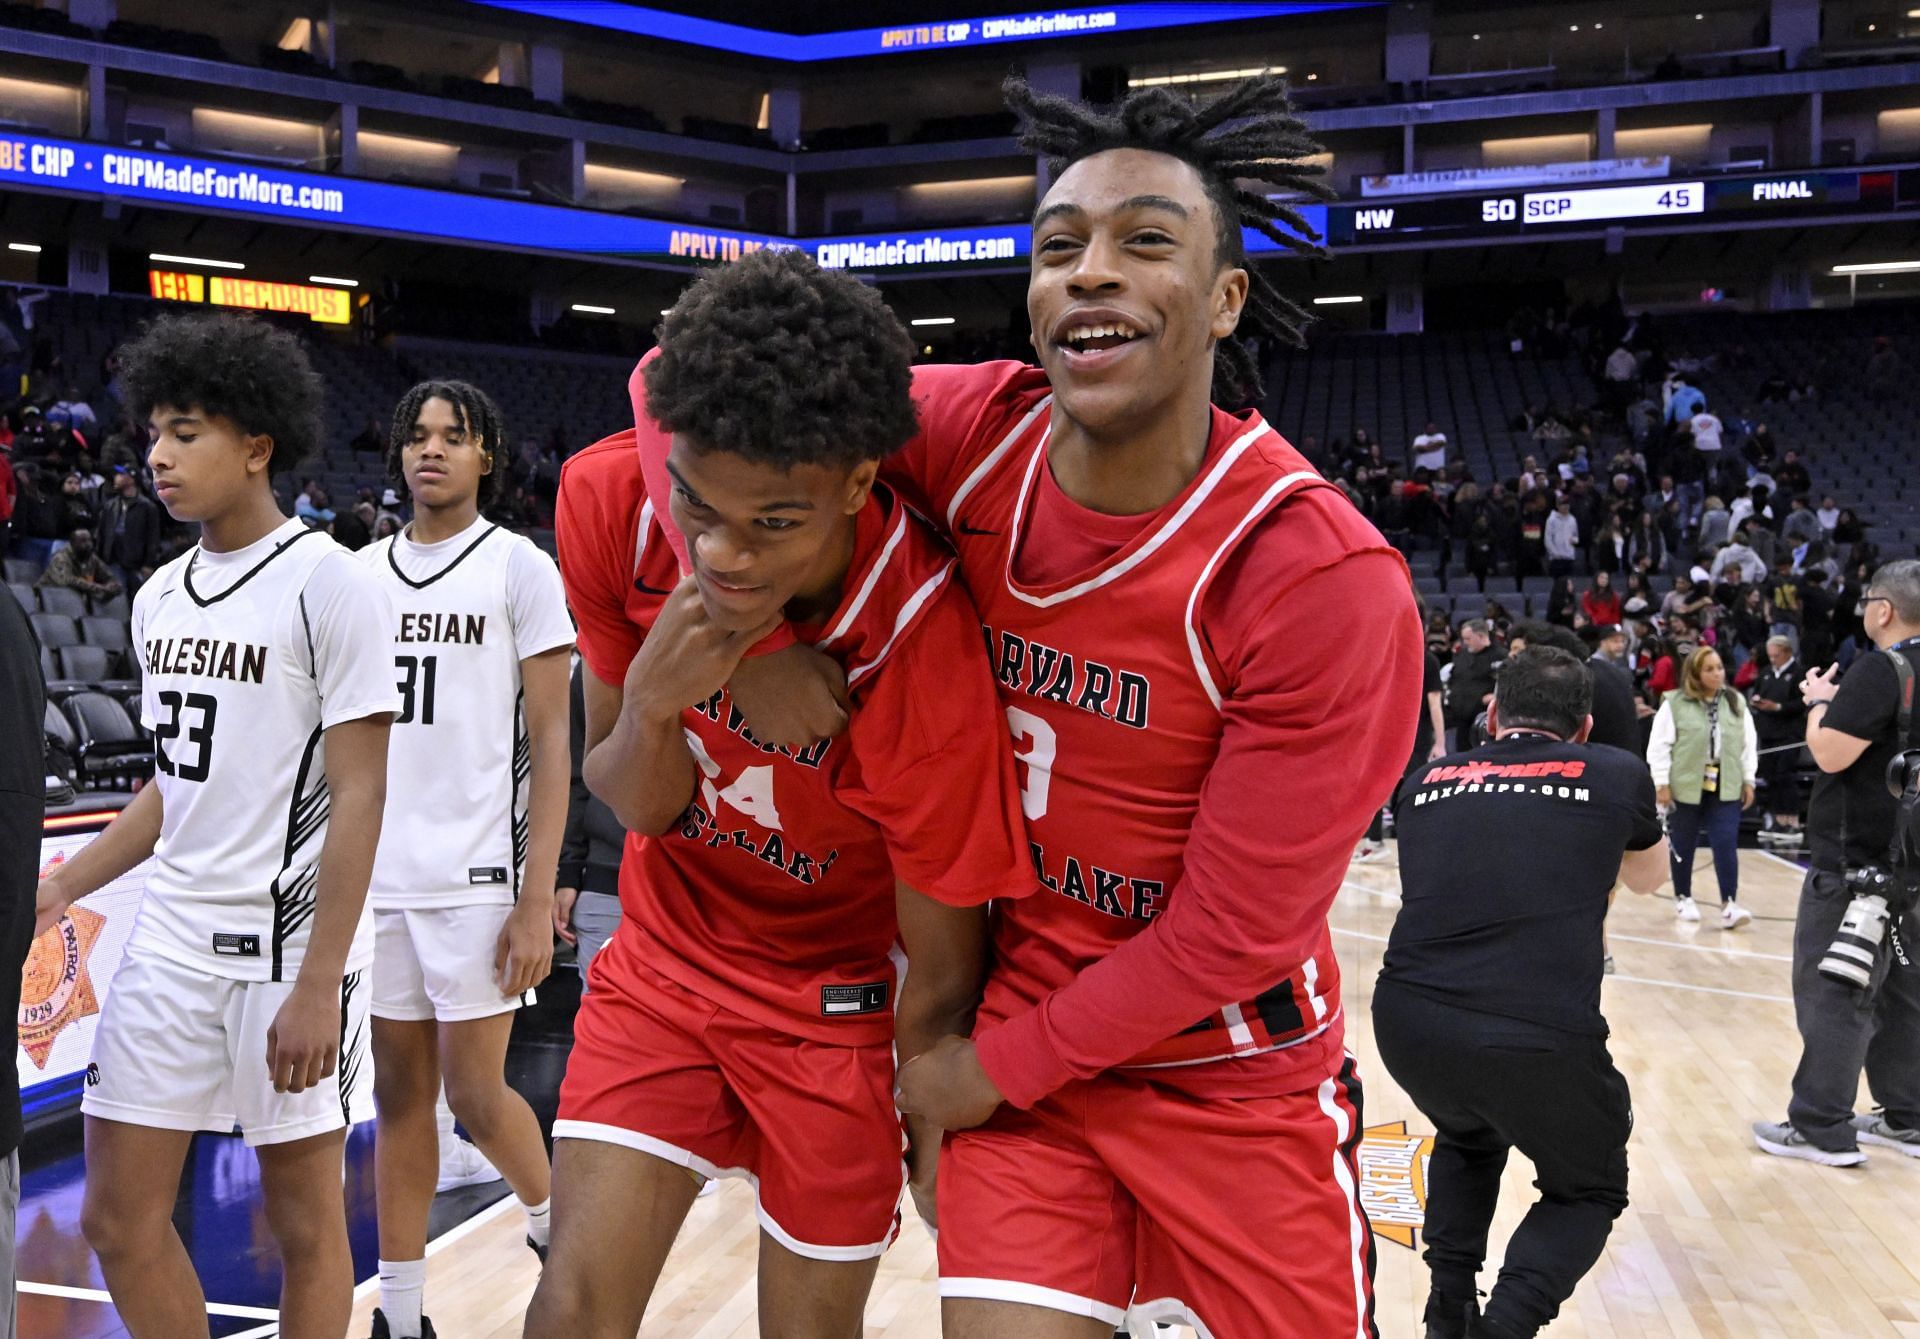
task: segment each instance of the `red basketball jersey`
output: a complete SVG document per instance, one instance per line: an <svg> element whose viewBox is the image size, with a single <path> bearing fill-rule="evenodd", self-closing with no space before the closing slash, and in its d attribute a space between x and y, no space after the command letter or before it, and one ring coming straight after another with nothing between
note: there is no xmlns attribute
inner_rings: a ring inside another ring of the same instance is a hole
<svg viewBox="0 0 1920 1339"><path fill-rule="evenodd" d="M737 1013L810 1039L862 1046L890 1038L895 980L895 879L952 905L1023 896L1035 887L1021 826L1018 785L1004 735L992 728L999 708L975 613L953 573L954 557L893 494L880 487L859 519L855 553L840 605L818 630L815 643L846 668L852 722L844 735L800 752L757 741L724 691L682 713L701 778L680 829L661 838L628 837L620 878L624 936L656 971ZM635 433L614 435L574 456L563 470L557 524L561 568L579 626L579 649L595 676L617 686L680 574L680 565L645 494ZM648 444L664 455L663 433Z"/></svg>
<svg viewBox="0 0 1920 1339"><path fill-rule="evenodd" d="M1004 909L995 926L996 963L980 1016L983 1026L1021 1014L1154 920L1181 879L1187 838L1220 743L1225 676L1200 636L1196 615L1221 564L1253 526L1302 491L1332 487L1255 414L1240 418L1216 410L1205 463L1176 504L1111 556L1066 582L1034 588L1016 577L1014 557L1023 545L1046 542L1031 532L1032 503L1046 468L1050 402L1043 377L1009 373L1005 364L967 371L1003 383L959 458L971 468L930 497L959 549L969 589L984 623L1022 774L1024 814L1044 894ZM1297 1045L1337 1030L1340 1020L1338 965L1323 923L1313 950L1300 961L1276 965L1271 986L1252 999L1232 1002L1130 1060L1132 1066L1181 1065Z"/></svg>
<svg viewBox="0 0 1920 1339"><path fill-rule="evenodd" d="M1233 958L1244 982L1272 972L1253 992L1105 1064L1160 1068L1196 1091L1281 1091L1320 1081L1339 1067L1344 1038L1337 963L1320 904L1332 898L1349 846L1397 780L1411 742L1416 682L1400 671L1400 648L1419 639L1403 563L1348 502L1257 416L1213 411L1207 454L1186 490L1113 552L1054 585L1029 586L1015 572L1046 566L1052 549L1079 550L1083 536L1033 533L1033 500L1047 470L1050 388L1039 368L1007 363L915 368L921 435L883 464L882 475L950 535L983 623L1019 761L1030 845L1045 886L1040 895L995 909L995 964L979 1019L983 1064L1021 1106L1086 1067L1090 1003L1120 1003L1115 977L1076 1000L1073 1053L1053 1052L1056 1005L1073 984L1171 907L1187 868L1196 814L1260 823L1258 796L1207 790L1224 741L1223 709L1240 701L1227 664L1248 648L1211 645L1203 614L1215 582L1232 569L1240 596L1251 573L1278 583L1255 600L1288 591L1362 643L1337 657L1309 644L1299 650L1312 688L1342 698L1309 744L1281 729L1267 744L1293 797L1327 766L1343 766L1328 815L1279 815L1269 828L1316 833L1283 876L1259 863L1260 842L1248 842L1204 872L1210 883L1235 882L1231 912L1210 903L1202 918L1269 916L1296 948L1276 957L1238 922L1186 935L1191 960ZM1325 594L1297 583L1353 564L1364 563L1331 587L1362 603L1325 608ZM652 483L666 496L665 450L643 447ZM1357 695L1344 676L1363 673L1366 689ZM1213 1061L1260 1056L1252 1065L1221 1066Z"/></svg>

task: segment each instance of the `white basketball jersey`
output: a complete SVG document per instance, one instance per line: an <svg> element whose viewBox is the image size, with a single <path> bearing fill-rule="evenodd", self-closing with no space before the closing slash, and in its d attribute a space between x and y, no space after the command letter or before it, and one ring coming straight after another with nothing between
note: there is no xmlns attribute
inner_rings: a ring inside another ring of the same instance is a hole
<svg viewBox="0 0 1920 1339"><path fill-rule="evenodd" d="M257 543L233 553L213 554L196 547L159 570L135 597L131 631L143 663L142 719L156 741L156 777L164 809L161 835L130 945L220 977L253 981L294 981L311 932L317 896L318 865L330 818L324 733L333 724L397 710L399 703L387 666L389 620L385 592L332 538L290 520ZM372 952L371 914L362 917L346 967L349 973L369 964Z"/></svg>
<svg viewBox="0 0 1920 1339"><path fill-rule="evenodd" d="M458 535L430 545L415 544L407 531L367 547L358 555L385 587L394 610L390 650L402 704L390 741L386 812L369 895L376 910L512 904L518 897L527 854L530 747L523 711L522 659L574 642L560 576L553 560L528 540L482 519Z"/></svg>

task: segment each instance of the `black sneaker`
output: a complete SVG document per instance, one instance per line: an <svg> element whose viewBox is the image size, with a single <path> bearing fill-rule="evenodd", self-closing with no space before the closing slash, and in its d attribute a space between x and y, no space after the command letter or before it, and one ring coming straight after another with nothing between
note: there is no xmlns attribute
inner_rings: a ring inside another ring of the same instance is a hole
<svg viewBox="0 0 1920 1339"><path fill-rule="evenodd" d="M1423 1316L1425 1339L1467 1339L1470 1325L1479 1319L1480 1313L1477 1297L1462 1299L1431 1291Z"/></svg>
<svg viewBox="0 0 1920 1339"><path fill-rule="evenodd" d="M530 1235L525 1238L527 1246L535 1252L544 1268L547 1261L549 1250L548 1246L539 1244Z"/></svg>
<svg viewBox="0 0 1920 1339"><path fill-rule="evenodd" d="M392 1339L388 1322L381 1310L377 1308L373 1314L371 1339ZM431 1320L423 1315L419 1339L438 1339Z"/></svg>

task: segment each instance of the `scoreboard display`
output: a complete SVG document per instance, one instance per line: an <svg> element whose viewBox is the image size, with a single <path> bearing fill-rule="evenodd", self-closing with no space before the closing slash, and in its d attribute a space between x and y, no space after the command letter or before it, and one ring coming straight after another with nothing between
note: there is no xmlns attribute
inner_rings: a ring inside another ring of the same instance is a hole
<svg viewBox="0 0 1920 1339"><path fill-rule="evenodd" d="M1493 237L1663 222L1757 221L1815 215L1920 210L1920 168L1874 168L1738 175L1605 186L1470 192L1408 200L1329 205L1326 241L1336 247L1444 237Z"/></svg>

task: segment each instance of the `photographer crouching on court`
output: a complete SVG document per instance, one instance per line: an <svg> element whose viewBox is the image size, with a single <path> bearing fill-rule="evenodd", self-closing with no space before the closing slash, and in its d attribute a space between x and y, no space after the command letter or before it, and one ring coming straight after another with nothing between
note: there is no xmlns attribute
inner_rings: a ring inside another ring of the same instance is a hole
<svg viewBox="0 0 1920 1339"><path fill-rule="evenodd" d="M1668 858L1647 765L1622 749L1590 744L1592 689L1588 666L1562 649L1533 645L1505 662L1488 716L1491 743L1420 766L1403 781L1395 798L1403 904L1391 933L1373 1002L1374 1033L1383 1062L1437 1132L1429 1166L1425 1258L1433 1277L1423 1331L1429 1339L1529 1339L1548 1323L1597 1259L1627 1198L1628 1089L1607 1050L1608 1027L1600 1011L1603 922L1616 881L1647 894L1666 881ZM1499 1278L1481 1315L1475 1293L1508 1152L1516 1148L1534 1163L1541 1196L1509 1241Z"/></svg>
<svg viewBox="0 0 1920 1339"><path fill-rule="evenodd" d="M1920 885L1920 723L1914 719L1915 678L1920 666L1920 559L1887 562L1869 580L1858 611L1876 651L1857 657L1842 680L1834 667L1809 673L1801 684L1807 715L1806 744L1819 768L1807 821L1811 867L1803 884L1796 922L1792 973L1793 999L1804 1051L1794 1075L1787 1122L1755 1122L1755 1142L1766 1152L1831 1166L1851 1166L1866 1161L1863 1142L1920 1158L1920 916L1913 915ZM1854 1108L1863 1067L1878 1111L1856 1115Z"/></svg>

